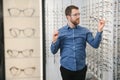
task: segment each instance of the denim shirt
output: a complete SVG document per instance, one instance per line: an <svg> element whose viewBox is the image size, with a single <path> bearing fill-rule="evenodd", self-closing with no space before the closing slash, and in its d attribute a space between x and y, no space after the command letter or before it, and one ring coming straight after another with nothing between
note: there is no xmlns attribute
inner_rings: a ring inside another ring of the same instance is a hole
<svg viewBox="0 0 120 80"><path fill-rule="evenodd" d="M56 42L51 44L51 51L53 54L57 53L58 49L60 49L60 57L61 55L60 62L61 66L69 70L74 71L80 70L84 68L86 64L86 42L88 42L92 47L97 48L98 48L101 40L101 36L102 32L97 32L96 36L94 38L91 32L86 28L82 27L78 25L74 28L71 28L67 25L65 26L60 29L59 28L59 33L58 38Z"/></svg>

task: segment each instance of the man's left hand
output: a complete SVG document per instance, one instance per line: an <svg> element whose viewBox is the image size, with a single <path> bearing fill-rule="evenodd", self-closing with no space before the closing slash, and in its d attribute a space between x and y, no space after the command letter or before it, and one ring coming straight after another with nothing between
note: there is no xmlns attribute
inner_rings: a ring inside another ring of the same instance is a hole
<svg viewBox="0 0 120 80"><path fill-rule="evenodd" d="M105 27L105 20L104 19L100 19L99 23L98 24L98 32L102 32L103 30L104 25Z"/></svg>

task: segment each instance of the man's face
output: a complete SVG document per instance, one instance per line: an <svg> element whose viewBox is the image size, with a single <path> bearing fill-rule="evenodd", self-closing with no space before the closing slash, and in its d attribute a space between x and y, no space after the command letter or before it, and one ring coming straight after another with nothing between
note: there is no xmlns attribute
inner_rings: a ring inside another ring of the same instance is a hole
<svg viewBox="0 0 120 80"><path fill-rule="evenodd" d="M69 19L74 25L78 25L80 22L80 13L78 9L72 9L71 15L70 15Z"/></svg>

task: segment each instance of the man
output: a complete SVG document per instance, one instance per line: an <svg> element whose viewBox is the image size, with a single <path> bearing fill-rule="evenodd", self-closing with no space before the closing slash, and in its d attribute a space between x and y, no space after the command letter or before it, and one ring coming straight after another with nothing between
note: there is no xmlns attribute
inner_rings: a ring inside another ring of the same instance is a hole
<svg viewBox="0 0 120 80"><path fill-rule="evenodd" d="M57 53L58 49L60 49L60 54L61 58L60 61L61 65L60 69L62 78L64 80L85 80L87 68L86 63L86 50L85 52L86 46L86 42L88 42L92 47L97 48L98 48L101 40L102 35L102 31L105 24L105 22L102 18L99 22L98 25L98 30L96 35L95 38L94 38L92 34L88 29L83 27L77 24L81 23L80 22L80 15L79 8L73 5L71 5L67 7L65 11L66 17L68 21L68 24L64 26L53 34L53 40L51 46L51 51L53 54Z"/></svg>

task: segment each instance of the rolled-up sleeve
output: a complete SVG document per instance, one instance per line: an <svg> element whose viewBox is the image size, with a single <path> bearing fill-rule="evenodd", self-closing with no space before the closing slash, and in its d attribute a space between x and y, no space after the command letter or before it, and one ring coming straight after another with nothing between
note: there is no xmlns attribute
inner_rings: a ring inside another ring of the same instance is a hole
<svg viewBox="0 0 120 80"><path fill-rule="evenodd" d="M88 31L87 36L87 41L92 47L97 48L98 48L102 38L102 34L103 30L102 32L97 32L96 37L95 35L95 39L90 31L89 33Z"/></svg>

